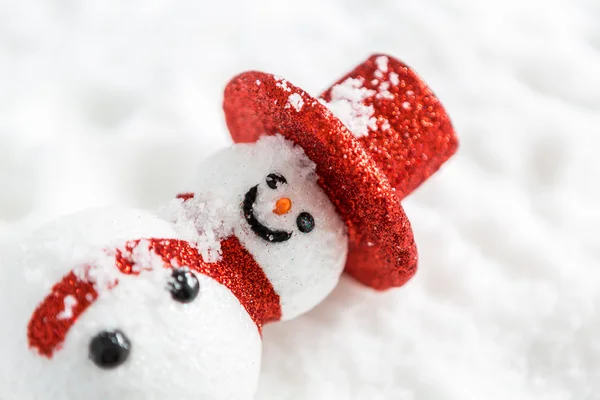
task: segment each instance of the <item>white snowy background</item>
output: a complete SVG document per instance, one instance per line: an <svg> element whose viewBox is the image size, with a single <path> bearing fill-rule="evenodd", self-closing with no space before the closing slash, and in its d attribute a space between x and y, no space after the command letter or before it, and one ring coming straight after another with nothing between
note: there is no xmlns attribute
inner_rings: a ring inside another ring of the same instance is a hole
<svg viewBox="0 0 600 400"><path fill-rule="evenodd" d="M420 271L404 288L376 294L345 277L329 299L303 318L267 327L264 337L264 362L258 399L561 399L600 399L600 183L600 3L596 0L419 0L295 0L148 1L2 0L0 4L0 243L5 246L28 229L57 216L95 205L116 204L154 209L172 197L190 177L195 166L205 155L230 143L221 111L222 91L227 81L242 70L255 69L276 73L316 94L373 52L388 52L413 66L438 94L452 117L462 143L458 155L405 202L420 251Z"/></svg>

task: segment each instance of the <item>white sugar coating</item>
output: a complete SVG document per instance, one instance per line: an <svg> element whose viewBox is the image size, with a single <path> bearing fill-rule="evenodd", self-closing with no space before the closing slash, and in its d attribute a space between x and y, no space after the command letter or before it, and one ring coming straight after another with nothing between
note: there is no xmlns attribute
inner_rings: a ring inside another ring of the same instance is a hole
<svg viewBox="0 0 600 400"><path fill-rule="evenodd" d="M204 260L208 262L219 261L221 254L220 242L233 233L233 224L239 220L239 207L227 203L219 196L207 193L199 193L195 197L185 201L175 198L159 209L158 215L172 223L179 236L194 245L202 255Z"/></svg>
<svg viewBox="0 0 600 400"><path fill-rule="evenodd" d="M358 138L368 135L370 129L377 130L377 120L374 116L374 107L363 105L363 101L367 98L373 96L376 92L363 86L364 82L361 78L349 78L341 83L334 86L331 91L331 98L329 102L323 102L336 117Z"/></svg>
<svg viewBox="0 0 600 400"><path fill-rule="evenodd" d="M330 201L317 183L314 163L308 159L301 148L278 135L263 137L255 144L238 144L214 154L201 164L197 177L190 185L189 189L197 193L213 196L217 193L227 204L237 208L238 222L234 227L235 234L250 252L269 278L281 299L283 319L289 319L311 309L330 293L336 284L345 264L347 249L347 239L344 225ZM241 207L245 194L258 184L258 196L254 209L255 217L267 228L292 232L291 238L287 241L279 243L268 242L257 235L243 217ZM302 233L297 229L296 218L300 212L309 212L314 217L316 228L308 233ZM291 212L279 216L273 212L276 200L287 196L292 202ZM285 177L288 183L273 190L266 183L266 176L272 173L278 173Z"/></svg>
<svg viewBox="0 0 600 400"><path fill-rule="evenodd" d="M293 107L297 112L301 111L302 108L304 104L302 97L299 93L292 93L288 98L288 104L286 104L286 108Z"/></svg>
<svg viewBox="0 0 600 400"><path fill-rule="evenodd" d="M147 240L142 240L130 255L139 276L119 274L119 284L110 290L105 290L78 319L69 331L61 349L49 360L28 349L26 327L34 308L50 291L51 286L77 265L87 260L95 260L107 268L114 267L114 257L103 251L104 243L118 244L130 239L148 237L177 238L169 223L145 212L113 208L91 210L58 220L36 233L9 257L4 257L2 263L4 274L0 284L3 295L0 310L4 322L0 335L0 388L20 400L130 399L171 398L190 400L199 398L251 400L257 384L261 353L261 340L256 326L239 302L227 288L207 276L197 274L201 292L192 303L182 304L173 300L167 288L171 273L159 256L148 250ZM110 371L100 369L88 359L88 347L91 339L101 331L120 329L131 342L131 352L128 359L122 366ZM62 318L69 319L76 299L66 296Z"/></svg>
<svg viewBox="0 0 600 400"><path fill-rule="evenodd" d="M399 75L395 72L390 72L389 74L389 78L390 82L393 86L397 86L400 84Z"/></svg>

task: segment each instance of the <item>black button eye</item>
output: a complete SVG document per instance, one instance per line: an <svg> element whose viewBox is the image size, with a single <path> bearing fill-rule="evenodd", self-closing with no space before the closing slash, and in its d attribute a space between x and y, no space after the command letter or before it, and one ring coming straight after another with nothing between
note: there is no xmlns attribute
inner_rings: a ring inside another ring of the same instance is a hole
<svg viewBox="0 0 600 400"><path fill-rule="evenodd" d="M113 331L104 331L95 336L90 342L89 347L89 357L94 363L97 366L104 369L110 369L115 368L123 364L127 359L129 355L131 347L131 343L124 333L119 330Z"/></svg>
<svg viewBox="0 0 600 400"><path fill-rule="evenodd" d="M188 303L193 301L198 295L200 288L197 277L190 270L184 269L174 269L171 276L171 280L169 281L168 288L171 293L172 298L177 301L183 303Z"/></svg>
<svg viewBox="0 0 600 400"><path fill-rule="evenodd" d="M306 212L303 212L298 215L296 222L299 230L304 233L307 233L313 230L315 226L315 222L313 217L310 213Z"/></svg>
<svg viewBox="0 0 600 400"><path fill-rule="evenodd" d="M280 186L284 184L287 184L287 180L281 174L275 173L270 173L266 178L266 182L268 186L272 189L276 189Z"/></svg>

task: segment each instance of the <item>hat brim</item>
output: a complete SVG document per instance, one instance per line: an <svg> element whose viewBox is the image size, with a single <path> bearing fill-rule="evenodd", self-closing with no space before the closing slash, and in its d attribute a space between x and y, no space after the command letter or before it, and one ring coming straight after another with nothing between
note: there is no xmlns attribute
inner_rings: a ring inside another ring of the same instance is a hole
<svg viewBox="0 0 600 400"><path fill-rule="evenodd" d="M379 290L402 285L415 274L417 265L417 251L410 223L391 184L360 143L339 119L334 116L325 105L299 88L273 75L259 72L245 72L232 79L226 87L223 105L227 124L234 142L254 142L264 134L280 134L303 148L307 156L315 163L320 185L326 193L347 225L349 240L349 252L345 271L364 284Z"/></svg>

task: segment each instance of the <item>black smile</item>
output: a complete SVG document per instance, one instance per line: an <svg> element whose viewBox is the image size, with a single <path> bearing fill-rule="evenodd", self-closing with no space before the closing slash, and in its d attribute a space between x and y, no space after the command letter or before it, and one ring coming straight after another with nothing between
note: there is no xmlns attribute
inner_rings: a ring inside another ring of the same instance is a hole
<svg viewBox="0 0 600 400"><path fill-rule="evenodd" d="M283 242L289 240L293 233L280 230L274 230L270 229L258 221L253 212L255 201L256 203L258 192L258 184L250 189L248 191L245 195L243 206L243 210L244 216L252 230L261 238L269 242Z"/></svg>

